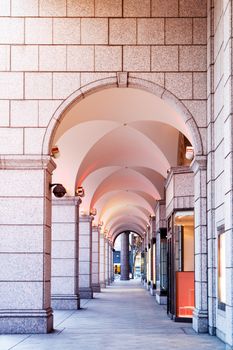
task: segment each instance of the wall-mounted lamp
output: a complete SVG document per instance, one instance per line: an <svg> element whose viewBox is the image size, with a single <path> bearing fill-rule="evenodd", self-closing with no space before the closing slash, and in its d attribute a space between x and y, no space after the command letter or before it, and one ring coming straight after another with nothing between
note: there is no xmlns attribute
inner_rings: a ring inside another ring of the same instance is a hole
<svg viewBox="0 0 233 350"><path fill-rule="evenodd" d="M83 187L81 186L79 186L76 190L76 195L80 197L84 197L85 196L85 192Z"/></svg>
<svg viewBox="0 0 233 350"><path fill-rule="evenodd" d="M187 160L192 160L194 156L194 148L192 146L188 146L187 145L186 150L185 156Z"/></svg>
<svg viewBox="0 0 233 350"><path fill-rule="evenodd" d="M62 184L58 184L59 183L55 184L50 184L50 188L53 188L54 186L53 193L56 196L54 197L61 198L66 194L66 190Z"/></svg>
<svg viewBox="0 0 233 350"><path fill-rule="evenodd" d="M60 152L58 146L53 146L51 152L51 157L56 158L58 158L60 156Z"/></svg>
<svg viewBox="0 0 233 350"><path fill-rule="evenodd" d="M97 212L97 209L96 208L92 208L90 211L90 215L95 216L96 216Z"/></svg>

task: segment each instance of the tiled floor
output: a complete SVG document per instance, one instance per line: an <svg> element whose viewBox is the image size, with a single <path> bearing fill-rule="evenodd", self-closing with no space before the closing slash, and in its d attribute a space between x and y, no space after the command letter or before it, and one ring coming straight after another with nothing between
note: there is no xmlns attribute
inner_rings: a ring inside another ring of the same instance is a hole
<svg viewBox="0 0 233 350"><path fill-rule="evenodd" d="M83 301L81 310L77 311L55 311L55 330L52 334L40 335L4 335L0 336L0 350L7 350L11 349L18 350L93 350L140 350L144 349L157 350L177 350L181 349L194 350L225 350L224 344L215 337L207 335L199 335L195 334L190 325L181 323L175 323L167 318L165 308L156 304L154 297L150 296L137 281L131 281L123 282L117 281L110 287L104 289L102 293L96 295L95 300Z"/></svg>

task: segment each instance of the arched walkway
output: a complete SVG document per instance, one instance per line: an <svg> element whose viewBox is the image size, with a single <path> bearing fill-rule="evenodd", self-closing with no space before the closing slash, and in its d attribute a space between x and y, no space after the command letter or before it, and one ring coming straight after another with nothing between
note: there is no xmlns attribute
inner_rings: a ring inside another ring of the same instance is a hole
<svg viewBox="0 0 233 350"><path fill-rule="evenodd" d="M163 306L158 305L142 287L139 280L132 280L125 282L115 282L112 286L107 288L103 293L97 294L95 300L82 301L82 309L79 311L59 311L55 312L55 332L48 335L32 335L2 336L1 343L1 350L9 350L13 348L16 350L24 350L31 349L36 350L58 349L73 350L77 348L80 350L137 350L141 349L172 350L181 350L185 349L192 350L225 350L225 345L216 338L209 335L197 335L192 329L190 324L184 323L175 323L170 321L167 317Z"/></svg>

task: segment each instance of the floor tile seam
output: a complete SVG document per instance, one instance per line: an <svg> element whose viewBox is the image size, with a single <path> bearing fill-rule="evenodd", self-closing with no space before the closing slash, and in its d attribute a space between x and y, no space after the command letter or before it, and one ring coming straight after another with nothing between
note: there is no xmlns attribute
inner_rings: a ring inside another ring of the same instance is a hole
<svg viewBox="0 0 233 350"><path fill-rule="evenodd" d="M14 348L25 341L25 340L29 339L32 335L33 334L30 334L16 344L9 348L7 349L10 350Z"/></svg>

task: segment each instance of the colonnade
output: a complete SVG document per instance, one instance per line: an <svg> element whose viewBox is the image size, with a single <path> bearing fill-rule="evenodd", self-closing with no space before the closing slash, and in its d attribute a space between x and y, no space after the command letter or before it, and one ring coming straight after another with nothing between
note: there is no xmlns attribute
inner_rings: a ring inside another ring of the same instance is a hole
<svg viewBox="0 0 233 350"><path fill-rule="evenodd" d="M149 223L144 234L142 258L143 264L142 279L145 287L152 295L156 297L156 301L161 304L167 304L167 314L175 321L185 321L188 319L192 321L193 327L197 332L207 332L208 328L207 283L207 255L206 216L201 214L206 212L206 194L203 190L206 179L206 161L205 157L196 157L191 167L187 166L172 167L166 180L165 191L165 199L158 201L155 207L155 216L150 217Z"/></svg>
<svg viewBox="0 0 233 350"><path fill-rule="evenodd" d="M53 199L52 204L52 277L51 281L52 291L52 307L55 309L78 309L80 305L80 299L88 299L93 298L93 294L99 292L113 281L113 252L111 243L101 230L101 227L93 225L93 216L89 215L79 215L79 207L82 200L78 197L65 197L58 199Z"/></svg>

